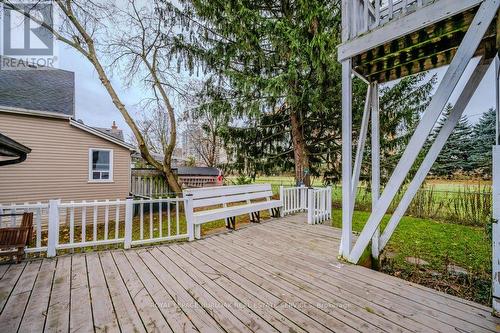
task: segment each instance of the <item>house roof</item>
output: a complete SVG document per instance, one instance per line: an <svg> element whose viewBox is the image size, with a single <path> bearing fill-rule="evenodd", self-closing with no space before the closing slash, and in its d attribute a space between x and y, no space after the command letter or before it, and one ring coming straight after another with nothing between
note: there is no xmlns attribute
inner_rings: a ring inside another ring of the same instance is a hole
<svg viewBox="0 0 500 333"><path fill-rule="evenodd" d="M194 176L218 176L219 174L219 169L215 168L207 167L178 167L174 169L176 169L179 176L187 175Z"/></svg>
<svg viewBox="0 0 500 333"><path fill-rule="evenodd" d="M16 108L28 110L56 113L69 116L74 116L75 110L74 87L74 73L68 71L56 69L27 69L23 70L0 70L0 106L11 108Z"/></svg>
<svg viewBox="0 0 500 333"><path fill-rule="evenodd" d="M112 129L108 128L96 127L91 127L93 128L104 133L122 141L124 141L124 137L123 132L122 130L118 130L114 131Z"/></svg>
<svg viewBox="0 0 500 333"><path fill-rule="evenodd" d="M0 166L3 165L14 164L23 162L31 151L31 149L8 137L0 133L0 155L9 158L7 159L0 159Z"/></svg>
<svg viewBox="0 0 500 333"><path fill-rule="evenodd" d="M111 142L128 149L131 151L135 151L135 147L116 137L108 134L93 127L86 125L81 122L77 121L73 119L70 119L70 125L85 131L89 133L100 137Z"/></svg>

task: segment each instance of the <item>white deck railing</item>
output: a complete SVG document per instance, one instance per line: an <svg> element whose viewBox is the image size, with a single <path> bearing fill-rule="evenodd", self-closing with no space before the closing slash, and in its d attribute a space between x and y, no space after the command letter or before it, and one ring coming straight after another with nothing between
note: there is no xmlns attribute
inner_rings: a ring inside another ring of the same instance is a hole
<svg viewBox="0 0 500 333"><path fill-rule="evenodd" d="M69 202L62 202L58 200L50 200L48 204L44 203L15 205L0 205L0 214L20 214L24 212L34 212L35 241L24 250L28 253L41 253L46 252L48 257L56 256L58 250L64 250L103 245L122 244L124 248L130 248L131 246L183 239L188 239L188 229L183 207L189 199L177 198L164 198L166 199L116 200ZM20 223L21 214L12 216L4 216L0 221L1 225L13 226Z"/></svg>
<svg viewBox="0 0 500 333"><path fill-rule="evenodd" d="M332 218L332 187L320 188L308 188L304 186L286 188L282 186L280 188L280 197L283 203L282 212L282 216L303 212L307 212L307 222L310 224L319 224Z"/></svg>
<svg viewBox="0 0 500 333"><path fill-rule="evenodd" d="M430 3L438 1L439 0L345 0L341 3L344 8L343 14L345 22L344 29L346 28L349 32L347 39L352 39L367 32L387 23L392 20L408 14Z"/></svg>

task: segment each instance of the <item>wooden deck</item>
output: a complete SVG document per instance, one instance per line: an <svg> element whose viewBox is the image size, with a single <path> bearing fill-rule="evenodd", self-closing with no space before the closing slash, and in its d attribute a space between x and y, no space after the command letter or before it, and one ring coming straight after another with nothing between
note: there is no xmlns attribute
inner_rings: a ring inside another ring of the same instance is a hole
<svg viewBox="0 0 500 333"><path fill-rule="evenodd" d="M305 224L303 214L249 226L235 232L211 236L195 242L135 249L126 251L118 250L62 256L55 259L34 260L15 265L0 265L0 332L94 332L194 331L213 332L309 332L391 331L451 332L496 331L500 329L500 321L490 315L490 308L451 296L358 266L341 264L336 260L340 231L323 225L310 226Z"/></svg>

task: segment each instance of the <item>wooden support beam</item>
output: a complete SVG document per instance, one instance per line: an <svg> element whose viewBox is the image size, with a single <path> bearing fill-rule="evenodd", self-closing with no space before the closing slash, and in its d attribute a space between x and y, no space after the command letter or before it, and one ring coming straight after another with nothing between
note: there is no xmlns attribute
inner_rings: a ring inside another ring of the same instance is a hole
<svg viewBox="0 0 500 333"><path fill-rule="evenodd" d="M372 179L371 183L372 197L372 211L373 213L380 195L380 135L379 112L379 86L377 82L372 83L372 88L371 129L371 142L372 164ZM372 257L378 260L380 252L379 245L380 228L377 228L372 238Z"/></svg>
<svg viewBox="0 0 500 333"><path fill-rule="evenodd" d="M376 230L380 224L381 220L405 179L409 171L413 165L429 134L435 124L468 64L495 15L500 5L500 0L485 0L482 4L475 17L473 22L448 69L427 109L417 127L410 141L386 186L374 211L371 215L353 248L349 256L351 262L357 263Z"/></svg>
<svg viewBox="0 0 500 333"><path fill-rule="evenodd" d="M342 237L340 247L340 254L347 258L350 252L352 244L352 227L351 200L351 184L352 162L352 71L352 61L349 59L342 62L342 214Z"/></svg>
<svg viewBox="0 0 500 333"><path fill-rule="evenodd" d="M491 62L484 62L473 71L468 81L449 116L436 138L413 179L409 185L385 229L380 239L380 250L383 250L396 228L411 202L424 181L427 175L438 156L461 117L465 109L488 69Z"/></svg>

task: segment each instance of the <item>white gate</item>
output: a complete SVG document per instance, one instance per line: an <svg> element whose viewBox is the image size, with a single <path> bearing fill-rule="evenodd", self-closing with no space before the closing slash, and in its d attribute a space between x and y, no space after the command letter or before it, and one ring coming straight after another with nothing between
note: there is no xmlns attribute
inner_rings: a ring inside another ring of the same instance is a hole
<svg viewBox="0 0 500 333"><path fill-rule="evenodd" d="M332 218L332 191L331 187L319 188L308 188L304 186L285 188L281 185L280 190L280 198L283 204L282 211L282 216L288 215L301 212L307 212L307 220L308 224L319 224Z"/></svg>

